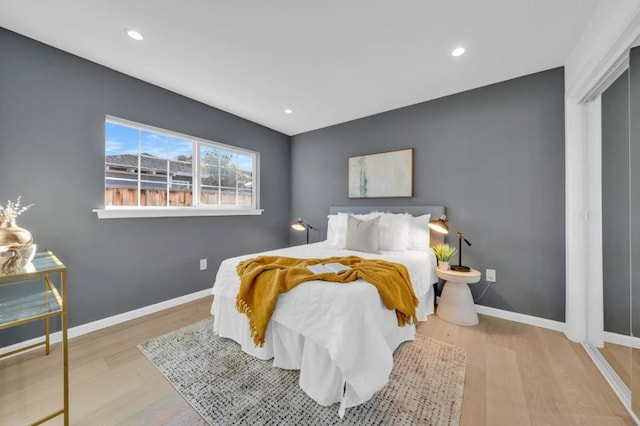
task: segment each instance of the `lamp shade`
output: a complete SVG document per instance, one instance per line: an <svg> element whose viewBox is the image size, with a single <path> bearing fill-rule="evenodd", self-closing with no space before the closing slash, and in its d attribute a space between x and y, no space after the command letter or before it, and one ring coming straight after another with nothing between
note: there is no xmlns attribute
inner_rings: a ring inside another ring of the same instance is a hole
<svg viewBox="0 0 640 426"><path fill-rule="evenodd" d="M429 222L428 227L429 225L429 228L439 233L444 234L448 234L449 230L448 224L447 223L448 221L446 215L442 215L437 219Z"/></svg>
<svg viewBox="0 0 640 426"><path fill-rule="evenodd" d="M292 229L298 231L305 231L306 229L306 239L307 245L309 242L309 230L314 228L312 226L306 223L301 219L303 218L299 218L298 220L294 222L291 226Z"/></svg>
<svg viewBox="0 0 640 426"><path fill-rule="evenodd" d="M291 226L291 228L297 231L305 231L303 230L307 229L307 225L300 217L298 220L294 222Z"/></svg>

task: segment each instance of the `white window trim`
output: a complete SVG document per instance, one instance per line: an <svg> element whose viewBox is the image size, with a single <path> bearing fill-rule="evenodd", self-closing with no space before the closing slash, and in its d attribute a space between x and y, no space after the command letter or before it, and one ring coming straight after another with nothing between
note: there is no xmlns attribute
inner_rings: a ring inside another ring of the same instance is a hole
<svg viewBox="0 0 640 426"><path fill-rule="evenodd" d="M199 204L199 185L194 182L192 186L193 198L198 204L190 207L168 207L124 206L106 206L102 208L98 208L91 210L101 219L128 218L178 217L227 216L254 215L261 215L264 210L259 208L260 204L260 153L255 151L176 132L112 116L106 114L105 121L138 129L166 135L222 148L254 156L254 179L255 185L254 202L252 206L220 206L214 207ZM195 149L194 153L195 159L193 163L194 171L199 162L199 149Z"/></svg>
<svg viewBox="0 0 640 426"><path fill-rule="evenodd" d="M147 207L133 208L114 207L106 209L92 209L96 213L99 219L135 218L171 217L226 216L255 215L261 215L264 210L249 208L244 209L234 208L224 209L220 208L214 209L210 209L199 207L173 207L159 208Z"/></svg>

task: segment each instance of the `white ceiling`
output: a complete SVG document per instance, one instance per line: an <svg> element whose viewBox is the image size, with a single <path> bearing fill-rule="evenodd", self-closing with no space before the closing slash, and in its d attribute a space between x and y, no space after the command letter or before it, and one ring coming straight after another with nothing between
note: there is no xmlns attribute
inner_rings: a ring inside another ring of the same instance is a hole
<svg viewBox="0 0 640 426"><path fill-rule="evenodd" d="M0 0L0 26L290 135L300 133L563 65L600 0L329 0L315 1L293 0L181 0ZM125 35L124 28L136 28L146 39L136 43ZM459 44L467 48L467 53L456 59L449 52ZM293 108L294 114L285 115L284 108Z"/></svg>

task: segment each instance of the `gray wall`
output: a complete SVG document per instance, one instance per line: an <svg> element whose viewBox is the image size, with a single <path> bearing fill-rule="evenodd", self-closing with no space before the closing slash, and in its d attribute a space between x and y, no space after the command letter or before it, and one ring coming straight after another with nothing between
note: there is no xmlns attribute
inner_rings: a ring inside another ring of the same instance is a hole
<svg viewBox="0 0 640 426"><path fill-rule="evenodd" d="M604 331L628 335L630 327L630 293L629 220L629 130L629 74L626 72L602 94L602 206L603 260Z"/></svg>
<svg viewBox="0 0 640 426"><path fill-rule="evenodd" d="M354 204L425 204L446 206L452 224L467 235L474 246L463 248L463 263L483 272L487 268L497 269L497 282L477 303L493 307L564 322L565 300L564 116L564 70L559 68L436 100L294 136L291 145L292 201L291 216L301 216L317 229L311 232L312 241L325 239L328 206ZM401 199L349 200L347 190L347 160L349 156L400 149L414 147L414 197ZM471 287L476 298L486 285L482 282ZM293 244L303 241L303 235L292 235Z"/></svg>
<svg viewBox="0 0 640 426"><path fill-rule="evenodd" d="M226 257L284 246L289 242L290 182L290 138L280 133L23 37L0 28L0 191L0 200L14 199L21 193L23 201L36 203L17 223L30 230L40 248L50 247L69 268L69 323L74 326L205 289L212 285L219 262ZM209 217L98 220L92 209L104 206L104 119L107 114L261 152L261 203L266 212L261 216ZM0 346L42 334L42 325L29 325L0 332ZM209 270L199 271L199 258L208 258Z"/></svg>

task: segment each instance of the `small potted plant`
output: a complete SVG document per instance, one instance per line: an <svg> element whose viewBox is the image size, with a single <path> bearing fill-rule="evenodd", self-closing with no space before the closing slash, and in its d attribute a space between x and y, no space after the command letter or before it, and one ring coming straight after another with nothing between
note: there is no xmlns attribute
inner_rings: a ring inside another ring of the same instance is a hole
<svg viewBox="0 0 640 426"><path fill-rule="evenodd" d="M440 244L432 248L438 261L438 264L441 270L449 270L449 261L452 256L456 253L457 249L454 247L447 244Z"/></svg>

